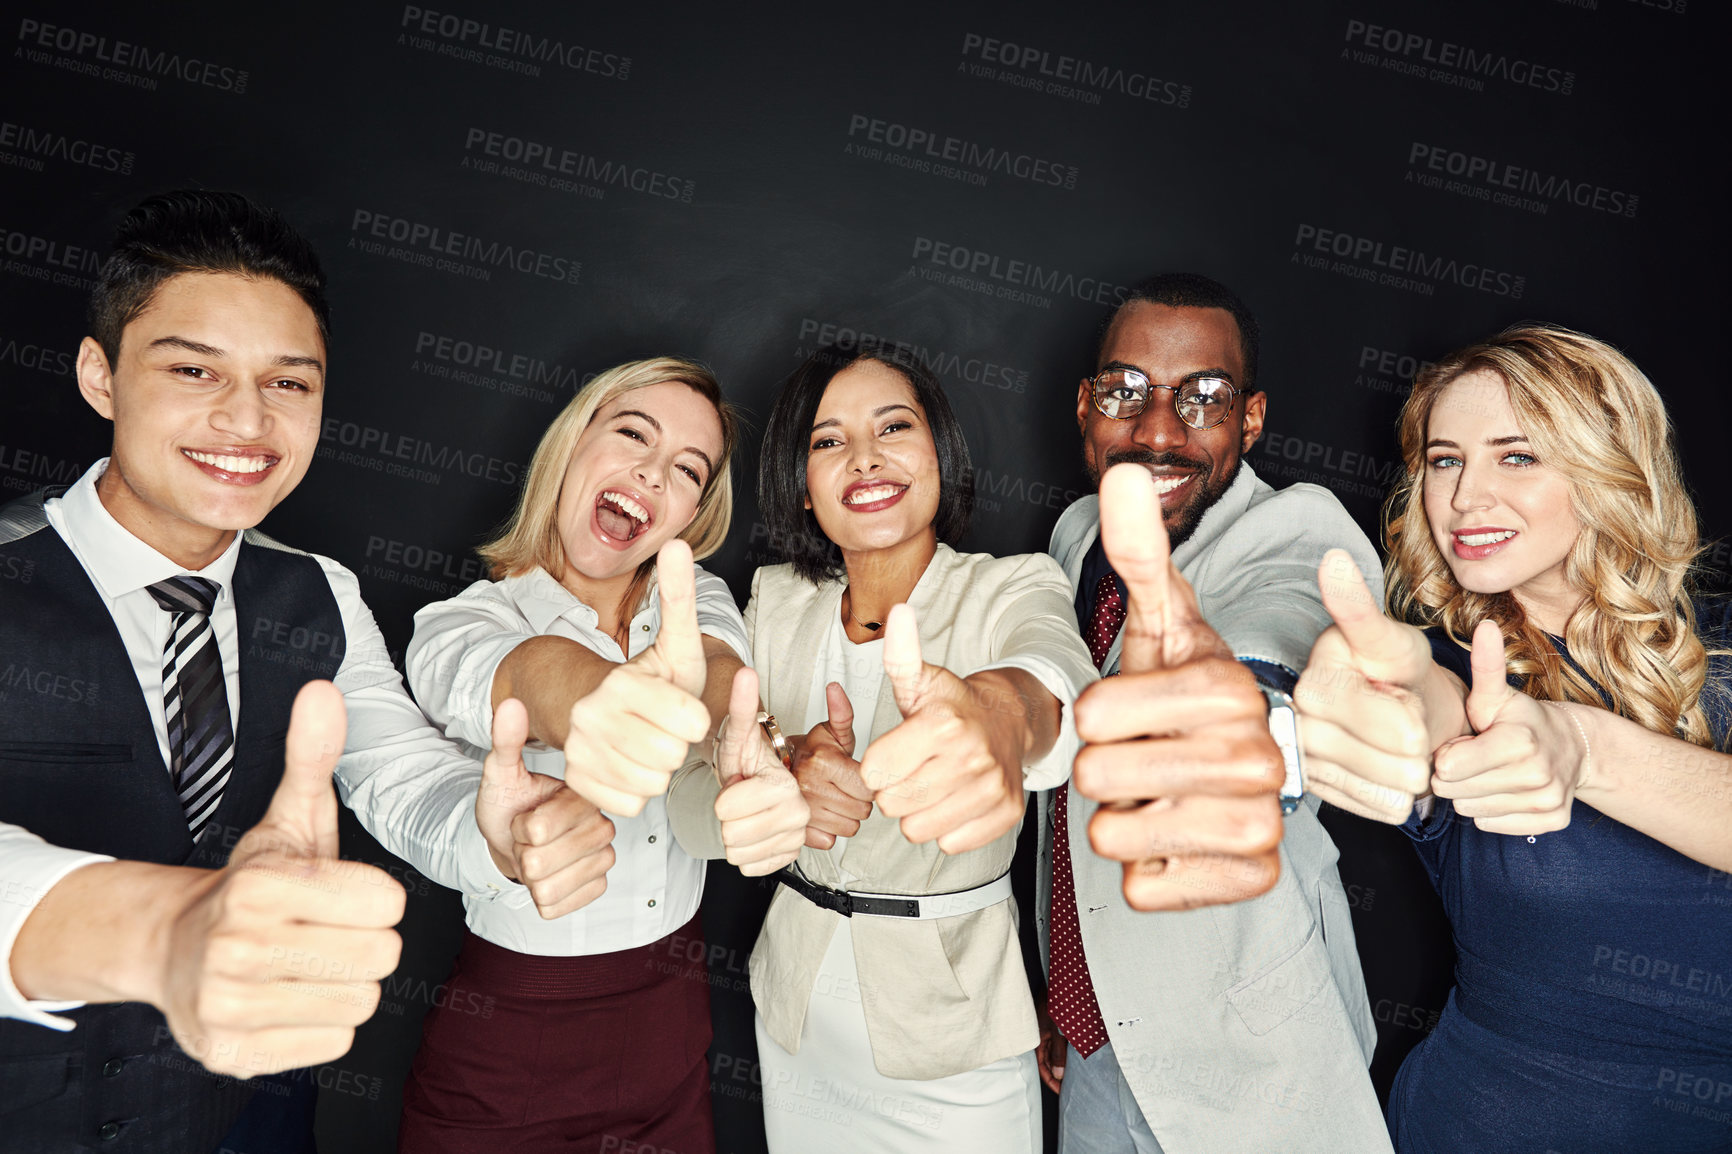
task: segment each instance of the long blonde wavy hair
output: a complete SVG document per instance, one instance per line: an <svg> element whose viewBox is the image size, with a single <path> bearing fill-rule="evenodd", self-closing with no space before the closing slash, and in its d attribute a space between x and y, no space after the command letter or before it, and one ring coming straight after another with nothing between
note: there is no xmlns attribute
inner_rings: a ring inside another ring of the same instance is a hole
<svg viewBox="0 0 1732 1154"><path fill-rule="evenodd" d="M1391 616L1423 626L1440 625L1464 648L1480 620L1496 620L1504 634L1506 665L1537 699L1601 705L1650 729L1708 747L1713 742L1700 700L1708 667L1688 586L1698 547L1696 511L1683 483L1663 402L1648 378L1620 351L1590 336L1555 326L1524 323L1449 355L1417 376L1397 426L1405 474L1384 510L1387 603ZM1585 596L1566 624L1564 640L1571 656L1605 692L1605 698L1559 655L1544 632L1528 620L1513 593L1476 594L1458 585L1429 530L1423 500L1428 420L1439 395L1455 380L1477 370L1491 370L1506 383L1511 407L1538 458L1564 474L1581 530L1565 560L1564 579Z"/></svg>
<svg viewBox="0 0 1732 1154"><path fill-rule="evenodd" d="M716 407L723 434L722 453L702 493L694 517L678 536L689 543L697 561L719 551L728 536L733 508L731 459L738 435L737 413L723 398L719 382L710 370L698 362L672 357L659 357L625 363L608 369L583 386L550 425L534 452L516 510L491 540L476 549L495 580L524 573L538 566L558 580L564 575L566 560L558 529L558 503L566 472L580 437L601 408L624 393L659 384L677 382L692 388ZM629 618L645 594L655 565L653 556L640 566L625 594L622 613Z"/></svg>

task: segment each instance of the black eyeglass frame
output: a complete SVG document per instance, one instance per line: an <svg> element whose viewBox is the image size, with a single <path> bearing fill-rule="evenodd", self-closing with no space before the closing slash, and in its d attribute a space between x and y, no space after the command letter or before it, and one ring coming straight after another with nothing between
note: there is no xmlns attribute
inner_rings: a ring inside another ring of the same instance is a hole
<svg viewBox="0 0 1732 1154"><path fill-rule="evenodd" d="M1129 420L1141 415L1147 408L1147 400L1133 413L1118 415L1108 412L1103 405L1103 392L1100 379L1110 373L1123 375L1127 384L1140 379L1150 394L1155 390L1162 389L1172 392L1174 412L1187 427L1200 431L1216 428L1225 422L1235 400L1245 392L1228 379L1220 376L1205 376L1189 378L1176 386L1157 384L1139 369L1114 366L1100 371L1088 380L1092 405L1102 416L1115 420ZM1226 403L1219 418L1209 424L1197 425L1188 420L1180 410L1180 395L1189 386L1206 381L1216 381L1227 390Z"/></svg>

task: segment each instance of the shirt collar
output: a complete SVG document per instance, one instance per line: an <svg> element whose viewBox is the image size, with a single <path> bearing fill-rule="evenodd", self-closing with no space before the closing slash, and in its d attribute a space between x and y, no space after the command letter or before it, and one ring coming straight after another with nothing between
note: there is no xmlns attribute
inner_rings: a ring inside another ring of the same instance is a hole
<svg viewBox="0 0 1732 1154"><path fill-rule="evenodd" d="M96 491L96 482L103 474L110 459L104 458L96 462L58 501L71 547L103 594L111 601L171 577L190 573L210 580L221 586L220 600L228 597L243 534L239 532L226 550L202 570L190 570L167 558L121 525L103 505Z"/></svg>
<svg viewBox="0 0 1732 1154"><path fill-rule="evenodd" d="M506 580L519 586L511 593L526 621L537 634L546 633L557 620L564 619L592 632L598 629L598 614L544 569L537 567L524 574ZM646 605L632 619L633 625L641 622L649 624L653 634L659 625L659 600L656 596L656 577L652 574L648 587Z"/></svg>

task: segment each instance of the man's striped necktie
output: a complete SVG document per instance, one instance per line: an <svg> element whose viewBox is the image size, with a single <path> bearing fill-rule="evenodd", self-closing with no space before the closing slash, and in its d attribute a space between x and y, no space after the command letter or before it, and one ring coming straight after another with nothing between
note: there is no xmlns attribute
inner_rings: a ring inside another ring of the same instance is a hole
<svg viewBox="0 0 1732 1154"><path fill-rule="evenodd" d="M170 771L195 843L216 810L230 777L234 754L234 738L222 661L209 617L221 587L206 578L179 575L147 587L162 609L172 614L172 627L163 652L163 697L171 762Z"/></svg>

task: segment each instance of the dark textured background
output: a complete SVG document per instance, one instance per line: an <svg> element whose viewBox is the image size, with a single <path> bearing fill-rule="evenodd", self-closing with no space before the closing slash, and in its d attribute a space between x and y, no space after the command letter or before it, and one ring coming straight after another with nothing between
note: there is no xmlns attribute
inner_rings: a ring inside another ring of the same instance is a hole
<svg viewBox="0 0 1732 1154"><path fill-rule="evenodd" d="M11 47L0 79L0 490L69 481L106 449L107 427L80 402L69 376L87 290L117 217L143 193L184 183L242 190L282 209L316 241L330 274L336 326L322 460L266 528L350 566L399 654L414 610L480 575L470 547L508 511L523 464L546 423L582 380L619 360L670 351L707 360L760 427L779 378L822 341L859 332L920 347L942 376L975 452L981 500L969 546L998 553L1040 550L1059 511L1083 487L1071 410L1092 335L1121 286L1164 269L1205 271L1239 290L1262 319L1270 420L1250 463L1271 483L1326 483L1369 531L1395 467L1391 425L1416 364L1521 318L1565 322L1616 342L1647 370L1672 405L1717 584L1728 564L1721 341L1726 294L1724 27L1704 0L1477 0L1471 3L1153 4L1023 16L988 3L756 9L475 3L455 9L325 1L284 7L43 3L4 6ZM1410 852L1391 831L1331 814L1380 1031L1379 1090L1443 1005L1451 959L1447 930ZM322 1072L321 1147L328 1152L392 1149L400 1088L427 1007L439 999L462 919L456 897L393 863L412 891L404 964L350 1055ZM706 902L718 1035L712 1063L722 1150L761 1149L745 962L767 891L718 868ZM742 595L766 544L751 499L755 435L738 459L742 503L729 546L709 563ZM905 143L908 129L958 141L951 168ZM1388 282L1396 247L1425 254L1405 284ZM347 851L378 863L387 856L349 822ZM443 268L432 243L469 248ZM501 27L530 37L501 47Z"/></svg>

